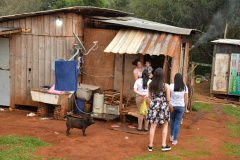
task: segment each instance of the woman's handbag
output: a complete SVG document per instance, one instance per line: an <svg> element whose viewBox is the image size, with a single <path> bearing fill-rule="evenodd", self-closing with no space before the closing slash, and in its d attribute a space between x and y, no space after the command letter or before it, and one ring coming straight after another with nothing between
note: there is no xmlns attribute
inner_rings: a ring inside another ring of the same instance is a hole
<svg viewBox="0 0 240 160"><path fill-rule="evenodd" d="M169 107L169 111L172 112L173 112L174 109L173 108L172 104L168 103Z"/></svg>

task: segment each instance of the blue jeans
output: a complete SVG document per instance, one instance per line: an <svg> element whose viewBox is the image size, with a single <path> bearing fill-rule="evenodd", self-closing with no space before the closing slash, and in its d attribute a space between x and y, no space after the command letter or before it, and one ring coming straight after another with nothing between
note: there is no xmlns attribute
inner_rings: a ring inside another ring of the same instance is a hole
<svg viewBox="0 0 240 160"><path fill-rule="evenodd" d="M173 112L170 113L171 119L171 136L173 136L173 140L176 141L177 139L180 127L181 120L183 116L185 109L185 107L181 106L182 107L178 106L173 106L174 109Z"/></svg>

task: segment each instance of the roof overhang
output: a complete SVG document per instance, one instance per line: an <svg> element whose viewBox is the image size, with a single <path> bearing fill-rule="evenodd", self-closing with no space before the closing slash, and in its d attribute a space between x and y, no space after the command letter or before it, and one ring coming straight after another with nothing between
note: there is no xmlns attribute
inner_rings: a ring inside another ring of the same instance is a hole
<svg viewBox="0 0 240 160"><path fill-rule="evenodd" d="M97 21L98 21L106 23L118 25L130 27L142 29L157 31L170 33L182 35L190 35L196 32L201 32L201 31L194 29L182 28L174 26L164 24L146 20L132 17L107 17L97 16L93 16L91 17Z"/></svg>
<svg viewBox="0 0 240 160"><path fill-rule="evenodd" d="M225 44L236 45L240 45L240 40L236 39L221 39L217 40L211 41L211 43L220 44Z"/></svg>
<svg viewBox="0 0 240 160"><path fill-rule="evenodd" d="M10 35L16 33L22 32L22 29L18 27L8 27L4 28L0 28L0 36Z"/></svg>
<svg viewBox="0 0 240 160"><path fill-rule="evenodd" d="M153 55L163 55L167 56L174 57L175 53L176 53L180 52L181 40L181 35L152 31L148 31L132 29L121 29L114 38L104 51L105 52L109 53L130 54L136 54L140 53L144 55L146 54Z"/></svg>
<svg viewBox="0 0 240 160"><path fill-rule="evenodd" d="M11 15L4 16L0 17L0 22L19 19L28 17L39 16L43 15L59 13L59 12L70 13L82 14L92 16L96 16L96 15L113 17L120 16L126 16L134 14L111 9L103 8L88 6L75 6L73 7L64 8L51 10L42 11L27 13Z"/></svg>

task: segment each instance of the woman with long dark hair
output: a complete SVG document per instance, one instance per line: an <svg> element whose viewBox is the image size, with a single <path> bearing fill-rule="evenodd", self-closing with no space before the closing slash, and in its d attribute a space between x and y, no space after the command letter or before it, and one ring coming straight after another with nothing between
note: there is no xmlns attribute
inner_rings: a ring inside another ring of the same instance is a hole
<svg viewBox="0 0 240 160"><path fill-rule="evenodd" d="M188 98L188 89L186 85L184 84L182 75L179 73L177 73L174 78L174 84L171 84L170 86L171 98L170 102L172 105L174 109L172 113L171 114L171 128L170 141L172 141L172 144L175 145L178 143L177 139L180 127L181 120L185 111L187 110Z"/></svg>
<svg viewBox="0 0 240 160"><path fill-rule="evenodd" d="M168 102L170 101L170 88L168 84L164 83L164 76L163 69L159 68L155 70L152 81L149 85L149 91L148 96L151 100L146 118L151 124L150 131L150 142L148 148L149 151L152 151L153 147L153 143L156 127L158 123L162 125L163 126L162 135L162 151L172 150L171 149L171 147L166 144L167 135L168 129L168 123L170 120L170 115Z"/></svg>
<svg viewBox="0 0 240 160"><path fill-rule="evenodd" d="M139 111L138 120L138 131L140 131L142 130L143 118L144 118L143 115L140 115L140 109L142 104L145 99L147 103L147 106L149 106L148 91L148 87L151 80L149 78L147 69L142 72L142 78L137 79L134 85L134 91L136 94L136 103ZM145 119L144 121L144 131L148 131L148 124L149 124Z"/></svg>

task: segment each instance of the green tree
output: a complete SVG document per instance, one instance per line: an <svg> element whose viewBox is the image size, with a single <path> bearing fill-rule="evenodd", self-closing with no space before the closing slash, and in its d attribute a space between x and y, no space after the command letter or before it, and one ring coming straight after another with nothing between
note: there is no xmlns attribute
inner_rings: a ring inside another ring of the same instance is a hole
<svg viewBox="0 0 240 160"><path fill-rule="evenodd" d="M55 9L68 7L77 6L89 6L102 7L102 8L107 6L107 1L105 0L56 0L55 5L54 5L50 8Z"/></svg>
<svg viewBox="0 0 240 160"><path fill-rule="evenodd" d="M20 0L22 1L16 0L0 0L0 16L9 15L17 14L22 13L32 12L40 10L40 5L41 5L42 1L40 0ZM41 4L39 5L35 5L37 4Z"/></svg>

